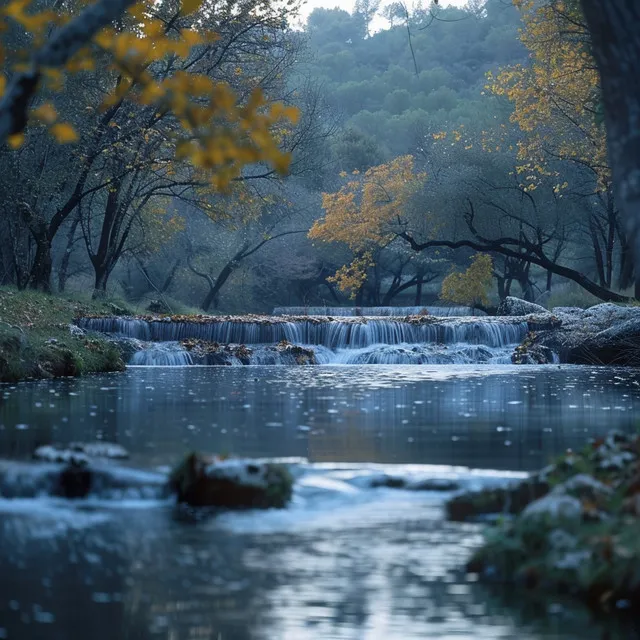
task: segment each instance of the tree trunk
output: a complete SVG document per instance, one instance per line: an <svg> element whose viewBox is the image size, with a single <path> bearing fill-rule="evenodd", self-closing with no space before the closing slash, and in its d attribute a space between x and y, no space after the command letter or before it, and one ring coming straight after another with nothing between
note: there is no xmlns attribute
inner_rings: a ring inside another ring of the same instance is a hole
<svg viewBox="0 0 640 640"><path fill-rule="evenodd" d="M75 234L80 221L80 215L77 215L73 221L69 229L67 236L67 240L65 252L61 261L60 267L58 271L58 291L61 293L65 291L66 284L68 277L68 270L74 242L75 242Z"/></svg>
<svg viewBox="0 0 640 640"><path fill-rule="evenodd" d="M47 237L43 239L36 238L36 252L33 264L30 273L28 284L29 288L47 293L51 293L51 278L53 265L51 253L51 246Z"/></svg>
<svg viewBox="0 0 640 640"><path fill-rule="evenodd" d="M583 9L590 29L594 53L600 72L608 138L608 150L615 188L615 198L625 221L632 242L636 264L640 255L640 10L640 4L634 0L582 0ZM636 293L640 288L640 274L636 272Z"/></svg>
<svg viewBox="0 0 640 640"><path fill-rule="evenodd" d="M92 300L100 299L106 297L106 293L107 285L110 273L108 269L102 265L98 265L94 264L95 278L94 290L92 296Z"/></svg>
<svg viewBox="0 0 640 640"><path fill-rule="evenodd" d="M414 304L417 308L417 306L422 306L422 299L423 285L422 278L421 278L416 285L416 288Z"/></svg>
<svg viewBox="0 0 640 640"><path fill-rule="evenodd" d="M170 287L180 266L181 266L182 260L181 258L177 259L159 291L160 295L166 293Z"/></svg>

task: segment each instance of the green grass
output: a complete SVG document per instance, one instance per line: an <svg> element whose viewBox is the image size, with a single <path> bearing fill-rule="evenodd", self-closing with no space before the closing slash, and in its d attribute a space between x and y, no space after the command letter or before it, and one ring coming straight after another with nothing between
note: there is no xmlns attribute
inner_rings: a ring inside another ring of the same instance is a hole
<svg viewBox="0 0 640 640"><path fill-rule="evenodd" d="M81 375L97 372L121 371L124 367L119 351L114 345L96 336L71 336L69 326L75 318L86 315L122 313L130 311L124 304L108 300L94 302L77 298L53 296L31 291L19 291L9 288L0 288L0 382L14 382L19 380Z"/></svg>

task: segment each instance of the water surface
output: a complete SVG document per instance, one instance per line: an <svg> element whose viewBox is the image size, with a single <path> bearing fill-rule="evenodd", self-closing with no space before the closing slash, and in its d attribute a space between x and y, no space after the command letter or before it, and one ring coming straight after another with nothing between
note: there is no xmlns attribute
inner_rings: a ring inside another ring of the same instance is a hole
<svg viewBox="0 0 640 640"><path fill-rule="evenodd" d="M305 457L291 468L298 478L292 505L284 511L233 513L189 523L177 517L172 504L154 499L93 499L73 503L46 497L33 500L0 499L0 638L57 640L135 638L239 640L260 639L414 640L425 638L465 639L638 638L638 630L627 626L606 629L583 610L556 599L537 604L517 595L488 591L460 569L481 538L480 525L445 523L442 507L446 494L370 488L370 479L381 474L454 479L462 488L500 482L511 473L539 467L556 454L610 428L636 429L640 392L637 371L582 367L377 367L214 367L130 368L125 374L4 386L0 414L0 457L27 458L36 443L103 438L121 443L132 452L132 465L151 468L172 464L186 449L225 451L256 457ZM474 473L463 466L486 469Z"/></svg>

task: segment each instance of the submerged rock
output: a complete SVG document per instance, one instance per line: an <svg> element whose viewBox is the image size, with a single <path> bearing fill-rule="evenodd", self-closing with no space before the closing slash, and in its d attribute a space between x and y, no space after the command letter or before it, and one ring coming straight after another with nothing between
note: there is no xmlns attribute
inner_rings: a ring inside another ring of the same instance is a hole
<svg viewBox="0 0 640 640"><path fill-rule="evenodd" d="M505 487L496 487L470 492L466 492L456 496L447 502L446 507L448 518L454 521L465 521L475 519L479 516L506 514L514 515L522 512L529 504L547 495L550 491L550 485L542 479L536 477L525 481Z"/></svg>
<svg viewBox="0 0 640 640"><path fill-rule="evenodd" d="M460 488L458 483L453 480L445 478L427 478L419 480L412 480L394 476L385 475L372 479L370 485L371 488L382 488L403 489L411 491L432 491L447 492L456 491Z"/></svg>
<svg viewBox="0 0 640 640"><path fill-rule="evenodd" d="M73 442L65 445L61 444L45 445L37 448L33 454L34 458L41 461L77 464L85 464L89 462L91 458L112 459L125 459L129 457L128 451L118 444L103 442L84 443L80 442Z"/></svg>
<svg viewBox="0 0 640 640"><path fill-rule="evenodd" d="M197 507L216 507L232 509L265 508L284 508L292 497L293 479L286 467L279 464L242 459L226 459L193 453L186 457L173 471L170 478L170 488L177 496L178 502Z"/></svg>

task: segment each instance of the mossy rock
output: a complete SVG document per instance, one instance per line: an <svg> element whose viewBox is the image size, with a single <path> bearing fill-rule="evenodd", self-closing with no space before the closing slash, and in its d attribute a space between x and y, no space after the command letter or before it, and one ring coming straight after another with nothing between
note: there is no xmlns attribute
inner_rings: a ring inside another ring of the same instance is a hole
<svg viewBox="0 0 640 640"><path fill-rule="evenodd" d="M506 513L512 515L519 514L532 502L547 495L551 489L548 483L537 479L533 479L505 488L488 488L480 491L468 492L455 496L447 502L446 507L447 515L450 520L460 522L470 520L481 516Z"/></svg>
<svg viewBox="0 0 640 640"><path fill-rule="evenodd" d="M173 471L170 477L170 489L176 494L178 502L197 507L214 507L230 509L262 509L286 507L292 497L293 479L286 466L278 464L238 459L223 459L191 452Z"/></svg>
<svg viewBox="0 0 640 640"><path fill-rule="evenodd" d="M579 597L592 608L607 614L619 611L631 611L640 606L640 437L613 432L603 439L592 441L581 451L567 453L532 478L514 487L457 496L447 505L449 516L466 516L493 510L511 513L516 517L502 519L486 531L484 543L470 559L466 569L491 582L515 584L547 594L569 593ZM547 494L524 506L524 500L548 482Z"/></svg>

